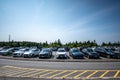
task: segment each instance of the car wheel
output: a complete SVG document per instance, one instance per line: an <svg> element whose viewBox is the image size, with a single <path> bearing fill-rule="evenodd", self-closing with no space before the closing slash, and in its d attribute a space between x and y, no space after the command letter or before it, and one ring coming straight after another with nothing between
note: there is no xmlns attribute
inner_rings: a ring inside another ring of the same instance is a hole
<svg viewBox="0 0 120 80"><path fill-rule="evenodd" d="M32 53L31 57L35 57L34 53L33 55Z"/></svg>
<svg viewBox="0 0 120 80"><path fill-rule="evenodd" d="M23 57L23 55L22 53L20 57Z"/></svg>
<svg viewBox="0 0 120 80"><path fill-rule="evenodd" d="M110 55L107 55L107 58L111 58Z"/></svg>
<svg viewBox="0 0 120 80"><path fill-rule="evenodd" d="M90 56L88 54L88 59L90 59Z"/></svg>
<svg viewBox="0 0 120 80"><path fill-rule="evenodd" d="M13 58L15 57L14 55Z"/></svg>
<svg viewBox="0 0 120 80"><path fill-rule="evenodd" d="M49 57L52 57L52 53L51 56Z"/></svg>
<svg viewBox="0 0 120 80"><path fill-rule="evenodd" d="M51 53L49 56L50 59L51 55Z"/></svg>

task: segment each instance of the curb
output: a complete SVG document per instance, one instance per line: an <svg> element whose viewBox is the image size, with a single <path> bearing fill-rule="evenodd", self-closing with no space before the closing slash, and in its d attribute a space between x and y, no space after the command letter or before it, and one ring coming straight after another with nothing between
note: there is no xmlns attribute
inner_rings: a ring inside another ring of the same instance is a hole
<svg viewBox="0 0 120 80"><path fill-rule="evenodd" d="M15 57L17 58L10 57L6 56L8 57L4 56L0 56L0 59L4 59L17 60L31 61L38 61L51 62L120 62L120 59L106 59L108 60L102 59L77 59L75 60L71 59L73 60L69 59L46 59L32 58L25 58Z"/></svg>
<svg viewBox="0 0 120 80"><path fill-rule="evenodd" d="M4 76L0 76L0 80L109 80L107 79L112 80L119 80L120 78L100 78L102 79L98 78L86 79L86 78L72 79L64 79L66 78L62 79L58 79L60 78L55 79L41 78L37 78L23 77L10 77Z"/></svg>

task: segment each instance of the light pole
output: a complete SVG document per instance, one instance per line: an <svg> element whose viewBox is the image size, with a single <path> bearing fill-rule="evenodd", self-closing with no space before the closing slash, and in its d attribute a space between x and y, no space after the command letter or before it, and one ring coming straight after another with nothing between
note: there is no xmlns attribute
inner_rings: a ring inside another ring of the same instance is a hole
<svg viewBox="0 0 120 80"><path fill-rule="evenodd" d="M11 37L9 33L9 43L10 41L10 37Z"/></svg>

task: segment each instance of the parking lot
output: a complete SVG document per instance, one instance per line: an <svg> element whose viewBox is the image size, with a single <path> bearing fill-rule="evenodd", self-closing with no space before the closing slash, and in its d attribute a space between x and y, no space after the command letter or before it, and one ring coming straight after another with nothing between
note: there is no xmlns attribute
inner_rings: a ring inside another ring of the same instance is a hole
<svg viewBox="0 0 120 80"><path fill-rule="evenodd" d="M24 79L28 78L39 79L44 79L53 80L55 79L76 80L97 79L117 79L119 80L120 78L120 66L119 68L120 59L115 58L111 58L100 56L98 57L100 58L90 58L86 56L82 57L84 58L79 58L75 59L70 55L70 51L65 51L65 55L67 55L67 58L62 58L58 59L57 56L57 51L52 51L52 56L50 57L41 58L38 56L32 57L28 57L20 56L16 57L12 55L0 55L0 60L1 58L0 65L0 77L4 78L2 79L4 80L11 79L8 77L15 78L24 78Z"/></svg>
<svg viewBox="0 0 120 80"><path fill-rule="evenodd" d="M104 57L100 57L99 59L89 59L86 57L85 57L82 59L73 59L70 55L69 57L69 52L67 52L68 59L57 59L56 56L56 51L53 51L52 56L51 58L43 58L39 59L38 57L30 58L19 57L7 56L1 56L0 54L0 58L3 59L7 59L20 60L26 60L39 61L59 61L57 62L61 61L59 62L64 61L73 62L77 62L84 61L82 62L87 61L93 61L91 62L102 61L102 62L105 61L111 62L109 61L116 62L116 61L119 62L120 60L120 59L116 59L110 58L112 59Z"/></svg>
<svg viewBox="0 0 120 80"><path fill-rule="evenodd" d="M55 79L94 79L99 78L97 79L102 78L104 79L105 77L106 79L113 78L120 78L120 70L59 70L43 69L28 68L24 68L12 66L2 66L4 67L0 67L0 76L13 77L27 77L36 78L40 78Z"/></svg>
<svg viewBox="0 0 120 80"><path fill-rule="evenodd" d="M54 48L40 48L42 49L35 47L9 47L10 48L4 47L6 48L1 48L0 53L0 57L3 58L19 59L24 59L24 60L29 58L30 59L39 60L37 59L42 60L63 60L61 59L68 61L66 60L70 61L68 60L72 61L81 60L92 60L90 59L97 60L119 60L120 58L120 53L118 48L115 49L102 47L91 48L87 47L79 48L68 48L70 49L62 48L56 48L54 51Z"/></svg>

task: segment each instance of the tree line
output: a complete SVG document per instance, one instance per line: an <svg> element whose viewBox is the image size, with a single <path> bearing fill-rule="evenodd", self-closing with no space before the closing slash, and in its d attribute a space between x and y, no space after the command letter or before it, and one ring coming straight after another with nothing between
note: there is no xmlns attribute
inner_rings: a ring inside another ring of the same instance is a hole
<svg viewBox="0 0 120 80"><path fill-rule="evenodd" d="M82 42L81 41L77 42L79 41L71 42L70 42L63 44L61 43L60 39L57 40L53 42L49 43L47 41L45 42L37 42L23 41L12 41L8 42L2 41L0 43L0 47L6 46L13 47L18 47L22 46L20 47L24 46L31 47L31 46L44 47L88 47L103 46L116 46L116 47L120 46L120 42L118 41L119 42L110 43L112 42L105 43L104 41L101 45L97 44L95 40L94 41L90 41L90 40Z"/></svg>

